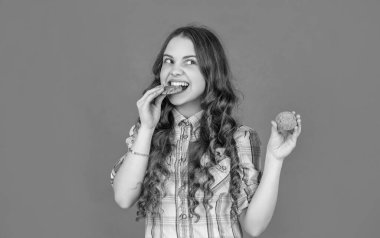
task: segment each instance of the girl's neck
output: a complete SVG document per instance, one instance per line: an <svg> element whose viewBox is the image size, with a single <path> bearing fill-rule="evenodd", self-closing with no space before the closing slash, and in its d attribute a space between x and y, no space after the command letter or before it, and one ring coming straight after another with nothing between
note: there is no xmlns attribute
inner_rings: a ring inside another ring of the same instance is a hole
<svg viewBox="0 0 380 238"><path fill-rule="evenodd" d="M199 106L195 107L194 106L190 107L182 106L175 106L175 109L182 115L187 118L188 118L202 110L202 109L199 104Z"/></svg>

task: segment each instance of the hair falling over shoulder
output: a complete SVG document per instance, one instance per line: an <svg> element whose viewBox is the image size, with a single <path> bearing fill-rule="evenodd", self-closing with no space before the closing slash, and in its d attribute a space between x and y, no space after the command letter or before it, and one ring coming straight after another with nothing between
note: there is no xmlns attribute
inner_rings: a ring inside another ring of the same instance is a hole
<svg viewBox="0 0 380 238"><path fill-rule="evenodd" d="M213 195L211 189L214 179L209 169L216 164L215 155L215 149L219 147L225 148L225 155L231 158L230 181L230 192L232 199L231 219L237 220L237 199L241 185L241 178L239 172L239 160L233 136L237 129L238 124L232 115L233 110L237 104L238 98L231 83L231 75L227 59L222 46L216 35L205 27L191 26L186 26L174 30L165 41L157 57L152 70L155 77L152 83L144 92L160 84L160 72L163 54L167 45L172 38L180 35L188 38L193 42L200 69L206 80L206 87L202 100L201 106L204 111L199 128L199 137L197 141L189 144L187 179L189 213L199 219L199 215L194 211L201 203L207 209L211 209L209 202ZM160 201L165 195L165 184L170 174L166 159L170 154L175 146L171 140L174 136L174 118L171 112L174 107L166 97L161 104L161 116L153 135L149 161L138 203L137 220L148 215L155 216L160 216ZM198 190L203 191L204 197L200 202L195 195ZM205 164L200 163L203 155L209 156L210 162Z"/></svg>

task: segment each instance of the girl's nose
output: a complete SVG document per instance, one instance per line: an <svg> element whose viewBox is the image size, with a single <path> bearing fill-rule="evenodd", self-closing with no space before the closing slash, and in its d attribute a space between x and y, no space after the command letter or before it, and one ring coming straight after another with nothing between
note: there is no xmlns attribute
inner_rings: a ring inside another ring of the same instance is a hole
<svg viewBox="0 0 380 238"><path fill-rule="evenodd" d="M179 67L173 67L173 68L170 72L171 75L174 76L179 76L183 74L183 70Z"/></svg>

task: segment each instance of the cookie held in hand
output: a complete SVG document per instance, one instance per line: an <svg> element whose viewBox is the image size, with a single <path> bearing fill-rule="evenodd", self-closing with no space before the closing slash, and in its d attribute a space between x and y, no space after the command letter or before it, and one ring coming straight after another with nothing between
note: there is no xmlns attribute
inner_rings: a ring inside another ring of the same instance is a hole
<svg viewBox="0 0 380 238"><path fill-rule="evenodd" d="M297 121L296 117L293 113L288 111L285 111L280 113L276 116L275 120L277 124L277 130L282 133L288 132L292 134L294 131L295 126L297 126Z"/></svg>
<svg viewBox="0 0 380 238"><path fill-rule="evenodd" d="M168 95L177 93L182 91L182 87L180 86L175 86L169 85L164 87L164 91L161 93L164 95Z"/></svg>

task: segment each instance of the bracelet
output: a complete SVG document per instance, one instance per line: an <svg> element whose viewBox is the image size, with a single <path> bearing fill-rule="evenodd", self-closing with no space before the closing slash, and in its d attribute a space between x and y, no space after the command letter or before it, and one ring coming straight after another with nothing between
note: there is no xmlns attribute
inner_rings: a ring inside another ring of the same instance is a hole
<svg viewBox="0 0 380 238"><path fill-rule="evenodd" d="M145 154L137 152L133 150L131 150L132 154L139 155L140 156L147 157L148 159L149 155L150 154Z"/></svg>

